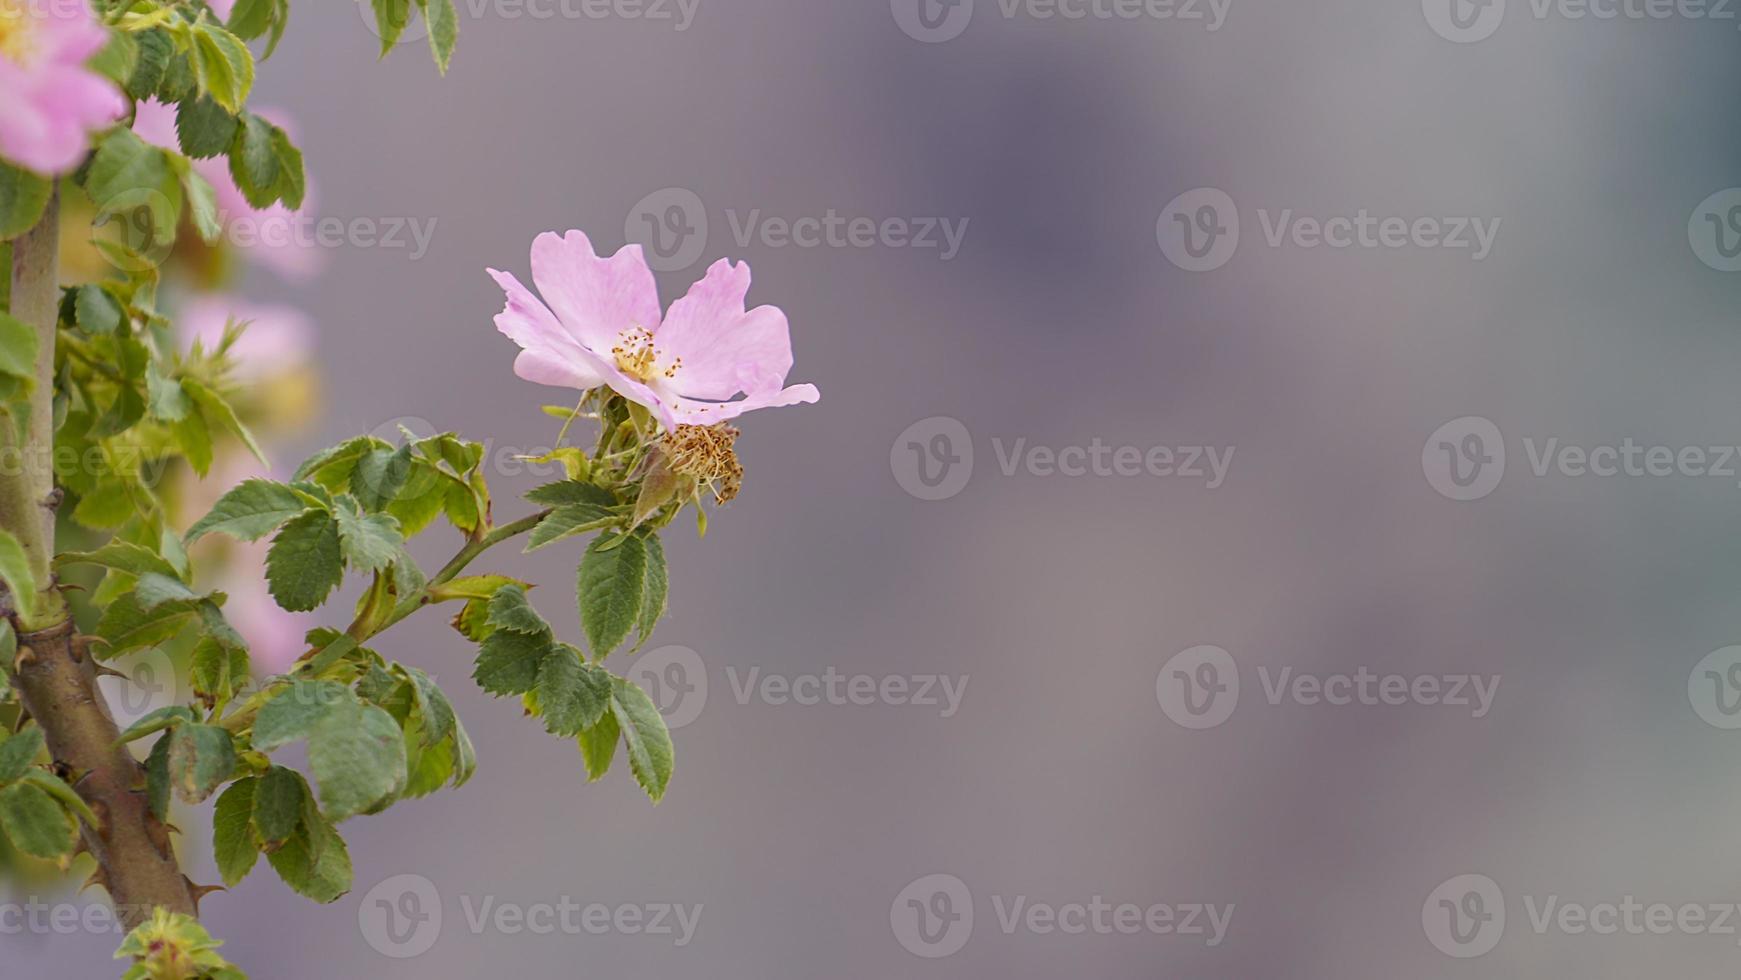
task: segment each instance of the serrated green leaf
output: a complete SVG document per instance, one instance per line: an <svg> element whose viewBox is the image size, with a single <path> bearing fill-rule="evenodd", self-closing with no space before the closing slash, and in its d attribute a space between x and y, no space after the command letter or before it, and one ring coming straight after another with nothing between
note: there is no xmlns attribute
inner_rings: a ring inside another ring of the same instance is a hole
<svg viewBox="0 0 1741 980"><path fill-rule="evenodd" d="M131 34L110 28L108 32L107 44L86 62L87 67L119 85L124 83L133 75L139 54L137 43Z"/></svg>
<svg viewBox="0 0 1741 980"><path fill-rule="evenodd" d="M52 860L70 854L75 845L77 830L74 820L56 800L41 788L25 782L17 782L0 789L0 826L13 846L21 852L35 857Z"/></svg>
<svg viewBox="0 0 1741 980"><path fill-rule="evenodd" d="M386 514L362 514L354 501L340 497L340 505L334 511L344 556L353 568L366 572L374 572L385 568L400 557L404 544L397 520Z"/></svg>
<svg viewBox="0 0 1741 980"><path fill-rule="evenodd" d="M609 708L612 696L611 676L601 668L585 663L579 651L566 644L557 644L542 660L538 674L537 701L548 732L563 737L577 737L582 730L595 725Z"/></svg>
<svg viewBox="0 0 1741 980"><path fill-rule="evenodd" d="M22 776L43 748L44 736L40 728L29 727L0 741L0 783L12 782Z"/></svg>
<svg viewBox="0 0 1741 980"><path fill-rule="evenodd" d="M219 726L187 723L177 726L170 734L169 767L172 784L178 798L191 805L203 802L234 773L237 761L234 743L228 731Z"/></svg>
<svg viewBox="0 0 1741 980"><path fill-rule="evenodd" d="M166 151L145 142L127 128L112 129L99 144L84 181L86 190L99 211L93 227L100 229L117 223L121 243L148 266L155 266L167 256L174 244L182 206L182 185Z"/></svg>
<svg viewBox="0 0 1741 980"><path fill-rule="evenodd" d="M409 22L411 11L411 0L370 0L376 19L377 32L382 41L381 56L385 57L398 42Z"/></svg>
<svg viewBox="0 0 1741 980"><path fill-rule="evenodd" d="M647 564L642 602L637 624L639 637L637 649L647 641L667 609L669 583L667 563L661 540L656 533L644 533L642 537L646 550Z"/></svg>
<svg viewBox="0 0 1741 980"><path fill-rule="evenodd" d="M227 887L233 887L246 877L258 860L259 848L252 829L252 820L260 779L245 778L234 783L218 797L213 814L213 851L222 880Z"/></svg>
<svg viewBox="0 0 1741 980"><path fill-rule="evenodd" d="M223 28L211 23L199 23L192 30L192 46L193 64L201 90L209 94L218 104L232 113L240 113L248 98L255 78L255 67L253 55L239 38Z"/></svg>
<svg viewBox="0 0 1741 980"><path fill-rule="evenodd" d="M231 12L227 25L228 29L237 36L246 41L251 41L261 36L272 26L275 9L277 5L276 0L238 0Z"/></svg>
<svg viewBox="0 0 1741 980"><path fill-rule="evenodd" d="M263 467L270 465L263 451L248 428L242 421L234 408L222 394L196 379L184 379L184 386L205 417L208 426L224 429L236 436Z"/></svg>
<svg viewBox="0 0 1741 980"><path fill-rule="evenodd" d="M598 723L580 733L578 743L588 775L588 782L595 782L608 773L615 755L617 745L621 738L621 730L613 710L602 716Z"/></svg>
<svg viewBox="0 0 1741 980"><path fill-rule="evenodd" d="M117 539L113 539L95 551L64 553L56 558L56 565L61 566L73 564L92 564L134 576L154 573L171 578L179 578L179 572L167 559L145 547Z"/></svg>
<svg viewBox="0 0 1741 980"><path fill-rule="evenodd" d="M230 168L233 179L250 205L258 209L268 208L276 199L275 190L279 179L280 159L273 141L273 125L253 113L242 113L239 117L239 125L229 152Z"/></svg>
<svg viewBox="0 0 1741 980"><path fill-rule="evenodd" d="M412 469L411 447L407 445L395 450L375 449L360 458L350 480L350 490L363 507L372 512L381 511L397 498L406 485Z"/></svg>
<svg viewBox="0 0 1741 980"><path fill-rule="evenodd" d="M165 734L154 743L146 762L146 776L147 798L152 813L160 820L167 819L171 792L171 782L168 762L171 739L170 734Z"/></svg>
<svg viewBox="0 0 1741 980"><path fill-rule="evenodd" d="M458 37L458 13L454 0L429 0L423 11L428 23L428 33L431 51L440 73L446 75Z"/></svg>
<svg viewBox="0 0 1741 980"><path fill-rule="evenodd" d="M142 609L150 613L167 603L194 604L202 598L178 579L155 572L146 572L139 576L134 593Z"/></svg>
<svg viewBox="0 0 1741 980"><path fill-rule="evenodd" d="M207 95L181 103L178 110L176 126L179 146L184 154L196 160L225 155L233 144L239 122L237 116ZM245 4L257 0L242 0Z"/></svg>
<svg viewBox="0 0 1741 980"><path fill-rule="evenodd" d="M167 603L150 610L145 609L133 594L125 594L118 597L105 609L97 627L97 635L107 643L109 658L166 642L177 634L194 611L193 605L185 603Z"/></svg>
<svg viewBox="0 0 1741 980"><path fill-rule="evenodd" d="M263 705L254 722L252 740L254 748L264 752L270 752L296 741L309 738L322 721L347 706L356 706L355 696L344 685L324 680L297 680L286 686Z"/></svg>
<svg viewBox="0 0 1741 980"><path fill-rule="evenodd" d="M395 719L380 707L352 702L331 713L317 725L309 740L309 758L324 813L335 822L371 810L390 799L409 780L404 736Z"/></svg>
<svg viewBox="0 0 1741 980"><path fill-rule="evenodd" d="M637 780L656 805L661 800L667 790L674 767L674 747L664 719L653 701L641 688L623 678L614 678L612 711L620 727L632 770Z"/></svg>
<svg viewBox="0 0 1741 980"><path fill-rule="evenodd" d="M74 308L79 326L87 332L95 334L109 334L115 332L123 322L124 311L119 301L100 285L86 284L76 291Z"/></svg>
<svg viewBox="0 0 1741 980"><path fill-rule="evenodd" d="M600 522L613 520L614 514L594 504L571 504L558 507L534 528L529 537L526 552L533 552L555 542L585 532L599 529Z"/></svg>
<svg viewBox="0 0 1741 980"><path fill-rule="evenodd" d="M610 491L590 483L569 480L542 485L526 494L526 498L529 502L545 507L558 507L572 505L590 505L598 507L611 507L619 503Z"/></svg>
<svg viewBox="0 0 1741 980"><path fill-rule="evenodd" d="M267 561L267 576L270 592L281 607L290 611L312 611L321 605L343 578L343 556L337 524L331 515L322 511L310 511L284 524L274 539Z"/></svg>
<svg viewBox="0 0 1741 980"><path fill-rule="evenodd" d="M520 695L532 691L537 685L540 664L552 648L552 639L548 634L532 635L502 631L493 633L483 642L474 670L474 678L485 691L500 696Z"/></svg>
<svg viewBox="0 0 1741 980"><path fill-rule="evenodd" d="M0 580L11 594L15 608L29 621L36 615L38 583L29 559L21 544L11 532L0 528Z"/></svg>
<svg viewBox="0 0 1741 980"><path fill-rule="evenodd" d="M126 90L136 100L143 100L156 94L162 83L170 61L175 52L175 45L167 31L161 28L152 28L135 35L137 50L133 72L125 85Z"/></svg>
<svg viewBox="0 0 1741 980"><path fill-rule="evenodd" d="M53 190L53 182L46 177L0 162L0 241L15 238L34 227L40 220Z"/></svg>
<svg viewBox="0 0 1741 980"><path fill-rule="evenodd" d="M218 532L244 541L256 541L309 509L309 502L288 486L263 479L251 479L235 487L218 500L209 514L194 524L186 534L189 545L209 533Z"/></svg>
<svg viewBox="0 0 1741 980"><path fill-rule="evenodd" d="M626 537L615 547L603 535L590 545L580 565L578 575L578 595L581 618L594 658L603 659L621 645L637 622L643 603L647 562L645 542L637 536Z"/></svg>
<svg viewBox="0 0 1741 980"><path fill-rule="evenodd" d="M311 820L305 820L285 844L268 855L269 863L285 882L298 893L320 903L331 903L346 894L351 888L353 872L347 846L334 827L316 812Z"/></svg>
<svg viewBox="0 0 1741 980"><path fill-rule="evenodd" d="M260 779L253 798L253 825L261 840L273 844L280 843L290 838L301 822L306 802L306 789L301 776L293 771L280 766L273 766Z"/></svg>
<svg viewBox="0 0 1741 980"><path fill-rule="evenodd" d="M526 634L551 634L551 627L536 611L529 602L524 588L517 585L508 585L498 590L489 601L489 624L496 629Z"/></svg>

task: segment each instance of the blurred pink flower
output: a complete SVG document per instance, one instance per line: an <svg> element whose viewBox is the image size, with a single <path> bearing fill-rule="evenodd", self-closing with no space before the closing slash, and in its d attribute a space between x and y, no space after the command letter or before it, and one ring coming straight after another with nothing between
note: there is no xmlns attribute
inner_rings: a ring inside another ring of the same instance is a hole
<svg viewBox="0 0 1741 980"><path fill-rule="evenodd" d="M307 232L313 207L313 188L306 193L302 208L294 212L280 203L263 210L253 209L235 183L224 157L193 160L194 169L213 186L217 198L220 222L230 243L253 259L290 279L306 279L318 271L323 261L312 235ZM179 149L176 127L176 109L154 99L138 102L133 130L150 143L169 149ZM275 110L251 108L256 114L289 131L283 115Z"/></svg>
<svg viewBox="0 0 1741 980"><path fill-rule="evenodd" d="M245 322L247 326L231 350L234 378L247 384L307 366L313 357L316 332L312 320L301 311L287 306L256 304L220 295L206 295L190 300L183 310L180 321L189 342L197 340L210 350L220 343L228 323Z"/></svg>
<svg viewBox="0 0 1741 980"><path fill-rule="evenodd" d="M514 366L517 376L536 383L580 389L605 386L652 411L668 432L680 425L711 425L756 409L817 402L820 392L810 384L781 388L793 363L787 316L775 306L744 309L752 277L748 265L721 258L662 319L657 286L639 245L626 246L609 259L599 258L584 233L570 230L564 238L548 232L536 238L531 251L532 277L548 306L510 274L488 269L507 295L506 308L494 318L499 330L523 348Z"/></svg>
<svg viewBox="0 0 1741 980"><path fill-rule="evenodd" d="M125 111L126 103L114 85L85 66L86 61L106 44L108 33L95 19L85 0L0 0L0 129L0 156L31 170L52 176L75 168L87 152L89 134L118 120Z"/></svg>
<svg viewBox="0 0 1741 980"><path fill-rule="evenodd" d="M228 21L234 6L235 0L208 0L208 4L216 16L222 20Z"/></svg>

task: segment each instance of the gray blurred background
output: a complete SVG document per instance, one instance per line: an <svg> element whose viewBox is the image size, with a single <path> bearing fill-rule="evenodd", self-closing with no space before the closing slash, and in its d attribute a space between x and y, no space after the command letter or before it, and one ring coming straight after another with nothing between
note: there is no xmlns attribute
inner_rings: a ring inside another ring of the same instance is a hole
<svg viewBox="0 0 1741 980"><path fill-rule="evenodd" d="M1732 97L1741 67L1736 19L1574 19L1515 0L1490 38L1453 44L1415 0L1232 0L1223 24L1152 17L1045 19L983 0L960 36L927 43L903 31L914 1L699 0L689 24L518 3L466 10L452 73L440 80L419 43L385 60L352 2L302 3L255 96L294 117L325 216L436 220L428 250L346 247L306 286L255 273L246 292L314 316L329 393L320 425L282 458L408 415L506 447L545 446L553 433L537 406L566 397L515 380L487 265L526 275L534 235L576 227L614 251L659 190L691 191L710 226L698 258L659 277L667 303L721 255L753 264L752 302L781 305L792 320L798 380L820 385L820 405L755 414L743 423L747 487L700 542L683 526L670 535L673 613L650 645L690 647L706 666L706 707L677 733L678 774L656 809L622 771L586 786L578 753L470 683L469 648L434 614L396 629L382 651L437 674L475 738L482 767L471 785L347 823L357 890L329 907L298 899L262 864L238 889L206 900L206 921L254 978L479 976L709 978L1733 976L1739 937L1684 930L1597 935L1532 921L1545 902L1741 903L1741 735L1700 719L1701 659L1741 640L1741 477L1535 475L1525 444L1708 446L1741 443L1737 277L1700 261L1701 201L1741 181ZM1430 247L1271 247L1264 228L1290 214L1500 219L1490 254ZM1440 704L1270 704L1262 681L1293 673L1500 676L1490 713ZM1022 895L1032 904L1234 905L1226 937L1005 931L998 914ZM1180 476L1004 475L999 448L1090 446L1233 447L1224 484ZM771 675L966 676L959 711L909 704L740 704L732 682ZM702 905L695 935L516 933L467 921L483 903L527 907L567 899L584 906ZM758 215L968 220L959 248L794 246L733 231ZM1427 478L1435 429L1473 415L1504 432L1506 477L1481 500L1450 500ZM1180 269L1161 247L1175 197L1207 186L1237 201L1241 238L1231 262L1206 273ZM1225 649L1239 667L1238 705L1219 727L1193 731L1162 710L1173 656L1204 644ZM1491 877L1509 913L1496 949L1468 961L1434 948L1438 888L1464 874ZM922 500L902 486L907 428L937 416L959 420L974 449L972 477L948 500ZM376 884L406 874L428 879L444 920L427 953L393 959L367 925ZM972 934L949 956L915 954L908 885L939 873L964 882L975 912ZM111 976L112 938L7 937L7 975ZM545 584L544 610L575 634L569 587L578 547L494 563ZM497 476L501 517L533 478ZM420 554L438 561L454 544L436 533Z"/></svg>

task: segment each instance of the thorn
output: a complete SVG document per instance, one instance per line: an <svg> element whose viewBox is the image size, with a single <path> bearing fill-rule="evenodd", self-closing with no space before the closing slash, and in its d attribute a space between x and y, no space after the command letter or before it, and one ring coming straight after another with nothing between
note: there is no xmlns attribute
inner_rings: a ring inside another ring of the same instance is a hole
<svg viewBox="0 0 1741 980"><path fill-rule="evenodd" d="M16 672L21 672L31 665L37 662L38 658L34 649L30 646L20 645L15 656L13 667Z"/></svg>
<svg viewBox="0 0 1741 980"><path fill-rule="evenodd" d="M106 892L108 889L108 884L103 870L99 865L79 888L75 894L81 894L86 890L93 886L97 886L102 887Z"/></svg>
<svg viewBox="0 0 1741 980"><path fill-rule="evenodd" d="M215 892L228 891L225 887L220 885L208 886L201 886L194 883L191 879L184 875L183 879L187 886L192 897L196 914L198 913L200 904L204 897Z"/></svg>
<svg viewBox="0 0 1741 980"><path fill-rule="evenodd" d="M127 674L103 664L99 664L94 667L96 676L101 677L106 676L119 678L130 683L131 679Z"/></svg>
<svg viewBox="0 0 1741 980"><path fill-rule="evenodd" d="M170 833L177 834L181 834L182 832L180 828L173 823L164 820L164 826Z"/></svg>
<svg viewBox="0 0 1741 980"><path fill-rule="evenodd" d="M63 488L55 487L41 502L42 506L51 511L57 511L64 500L65 493Z"/></svg>

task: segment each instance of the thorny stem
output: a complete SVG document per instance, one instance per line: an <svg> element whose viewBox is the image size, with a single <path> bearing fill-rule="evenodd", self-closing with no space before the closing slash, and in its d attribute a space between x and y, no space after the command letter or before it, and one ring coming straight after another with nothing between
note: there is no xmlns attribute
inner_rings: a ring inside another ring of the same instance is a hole
<svg viewBox="0 0 1741 980"><path fill-rule="evenodd" d="M19 473L0 476L0 526L16 537L24 547L40 590L31 617L14 608L9 613L20 634L11 676L22 705L41 730L54 761L97 817L97 826L81 820L83 846L98 862L93 881L106 887L123 923L131 928L148 918L155 906L190 915L197 914L197 891L180 871L166 825L152 813L145 790L145 771L119 741L119 730L96 685L97 669L85 638L78 636L53 576L55 490L52 473L54 368L60 292L58 281L58 202L52 198L39 225L13 244L11 269L11 316L35 329L38 343L36 376L23 443ZM0 439L15 439L9 418Z"/></svg>

